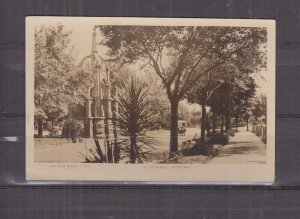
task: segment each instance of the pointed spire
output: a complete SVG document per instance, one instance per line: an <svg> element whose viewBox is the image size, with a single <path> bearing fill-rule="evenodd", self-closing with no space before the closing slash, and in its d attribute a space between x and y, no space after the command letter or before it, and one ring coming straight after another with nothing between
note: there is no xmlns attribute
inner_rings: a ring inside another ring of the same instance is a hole
<svg viewBox="0 0 300 219"><path fill-rule="evenodd" d="M97 51L96 46L96 28L94 25L93 33L92 44L91 59L91 65L93 70L91 71L95 71L96 70L95 68L97 63L96 62L96 55Z"/></svg>
<svg viewBox="0 0 300 219"><path fill-rule="evenodd" d="M97 53L96 44L96 27L94 27L93 32L92 48L92 54Z"/></svg>

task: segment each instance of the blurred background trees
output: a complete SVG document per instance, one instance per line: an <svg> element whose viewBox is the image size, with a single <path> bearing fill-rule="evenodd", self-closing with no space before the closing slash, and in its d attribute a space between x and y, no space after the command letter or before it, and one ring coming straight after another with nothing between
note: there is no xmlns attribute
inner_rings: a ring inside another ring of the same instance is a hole
<svg viewBox="0 0 300 219"><path fill-rule="evenodd" d="M267 96L264 94L262 94L258 96L253 100L253 103L252 114L255 120L256 121L260 120L264 123L266 123L267 115Z"/></svg>
<svg viewBox="0 0 300 219"><path fill-rule="evenodd" d="M83 105L87 95L86 88L91 82L91 79L89 73L81 70L76 70L73 49L73 47L70 40L72 32L65 29L63 25L59 24L58 25L42 26L37 27L35 31L35 51L34 74L34 89L35 117L35 122L38 127L38 135L40 138L43 134L43 123L46 121L58 121L67 116L71 105Z"/></svg>

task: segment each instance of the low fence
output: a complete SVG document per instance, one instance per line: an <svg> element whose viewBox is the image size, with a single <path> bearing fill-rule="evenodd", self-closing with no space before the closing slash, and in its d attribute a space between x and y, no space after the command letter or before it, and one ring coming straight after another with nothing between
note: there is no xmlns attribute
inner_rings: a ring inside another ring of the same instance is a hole
<svg viewBox="0 0 300 219"><path fill-rule="evenodd" d="M259 124L257 125L252 125L252 132L262 139L262 140L265 144L267 140L267 126L264 124Z"/></svg>

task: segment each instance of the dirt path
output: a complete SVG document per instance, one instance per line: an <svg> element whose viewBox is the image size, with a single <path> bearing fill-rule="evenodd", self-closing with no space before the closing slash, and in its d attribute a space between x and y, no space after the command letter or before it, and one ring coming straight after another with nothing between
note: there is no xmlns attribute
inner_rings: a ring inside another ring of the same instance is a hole
<svg viewBox="0 0 300 219"><path fill-rule="evenodd" d="M208 160L207 157L202 155L194 156L186 156L181 159L181 163L210 164L241 164L252 163L263 164L266 160L266 145L256 136L253 133L242 130L236 133L236 135L230 139L230 144L223 146L217 157ZM83 162L84 158L79 153L86 154L89 148L93 148L94 143L92 139L84 139L83 142L74 144L65 139L42 138L44 139L35 139L35 162ZM148 163L156 163L167 158L169 149L169 130L160 130L158 131L153 131L149 132L149 135L155 138L158 142L153 153L146 161ZM191 140L196 133L200 133L199 128L188 128L185 136L178 136L179 144L187 140Z"/></svg>
<svg viewBox="0 0 300 219"><path fill-rule="evenodd" d="M84 162L84 157L80 153L85 155L88 151L88 149L93 148L94 144L93 139L84 139L83 142L77 143L73 143L69 140L60 138L43 138L41 139L35 139L35 147L34 154L35 162L53 162L57 163L66 162Z"/></svg>
<svg viewBox="0 0 300 219"><path fill-rule="evenodd" d="M94 144L93 139L83 139L83 142L73 144L70 140L59 138L36 138L35 141L35 148L34 152L35 156L35 162L84 162L84 157L79 153L86 154L90 148L94 148ZM146 162L154 163L164 159L164 158L168 156L170 136L170 130L157 130L155 131L149 131L147 134L152 137L157 141L157 145L155 145L155 150L151 156L150 155ZM179 146L184 141L192 139L196 132L199 136L200 130L199 128L188 128L185 136L178 135Z"/></svg>
<svg viewBox="0 0 300 219"><path fill-rule="evenodd" d="M207 164L248 164L246 163L252 164L256 163L257 164L264 164L266 161L266 145L254 134L248 131L241 131L236 133L234 137L231 138L228 145L223 146L217 157L207 161Z"/></svg>

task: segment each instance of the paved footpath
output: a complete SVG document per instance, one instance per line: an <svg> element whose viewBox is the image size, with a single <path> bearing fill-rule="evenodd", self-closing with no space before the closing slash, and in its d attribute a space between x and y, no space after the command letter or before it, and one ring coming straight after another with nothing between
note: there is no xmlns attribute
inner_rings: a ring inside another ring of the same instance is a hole
<svg viewBox="0 0 300 219"><path fill-rule="evenodd" d="M231 138L228 145L223 146L218 155L214 158L205 163L212 164L256 164L264 164L266 161L266 145L261 141L259 137L249 131L242 131L235 133L235 136Z"/></svg>

